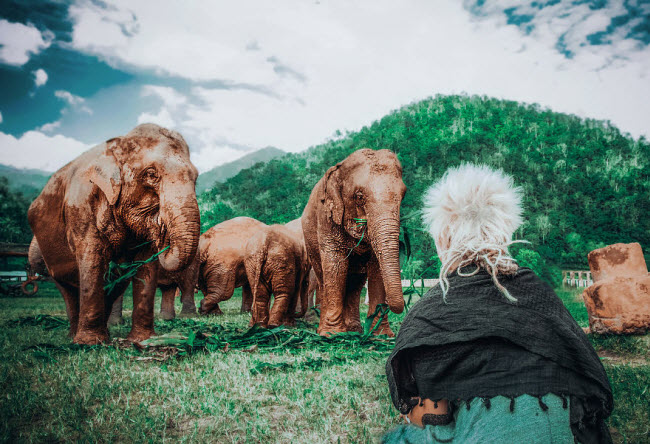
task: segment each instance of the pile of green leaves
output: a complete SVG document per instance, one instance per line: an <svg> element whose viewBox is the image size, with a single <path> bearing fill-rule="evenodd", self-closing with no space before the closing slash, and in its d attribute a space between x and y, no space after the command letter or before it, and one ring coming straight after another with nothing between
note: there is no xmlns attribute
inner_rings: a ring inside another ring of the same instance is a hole
<svg viewBox="0 0 650 444"><path fill-rule="evenodd" d="M265 373L279 370L318 369L334 365L342 365L348 362L372 355L383 358L394 347L394 339L386 336L374 334L389 310L386 304L379 304L374 313L366 318L362 333L354 332L337 333L326 337L320 336L308 324L301 322L298 328L289 328L282 326L268 329L256 326L246 329L230 324L209 324L203 319L177 319L158 326L158 330L170 332L149 339L135 345L131 352L162 355L164 360L172 357L181 358L197 353L227 352L237 350L245 352L263 354L281 352L296 355L306 351L328 352L328 360L322 357L299 359L278 363L258 362L250 369L253 374ZM54 355L121 345L93 346L89 347L72 344L63 346L50 344L39 344L28 348L36 358L54 361ZM47 330L67 328L69 324L66 320L48 315L38 315L9 321L6 326L40 326Z"/></svg>

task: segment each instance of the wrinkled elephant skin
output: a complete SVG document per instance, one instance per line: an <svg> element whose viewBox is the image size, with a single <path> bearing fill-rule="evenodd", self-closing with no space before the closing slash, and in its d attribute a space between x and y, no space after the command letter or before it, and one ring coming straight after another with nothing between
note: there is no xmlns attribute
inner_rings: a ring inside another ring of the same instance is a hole
<svg viewBox="0 0 650 444"><path fill-rule="evenodd" d="M251 325L259 325L263 327L273 327L281 325L295 325L295 312L298 299L306 294L307 277L309 270L304 244L301 238L284 225L272 225L263 228L250 239L246 247L245 267L251 288L253 299ZM269 314L270 296L274 296L273 306ZM303 302L303 308L307 305Z"/></svg>
<svg viewBox="0 0 650 444"><path fill-rule="evenodd" d="M244 264L246 244L253 236L267 225L254 219L246 217L237 217L214 226L201 235L199 245L199 266L198 285L204 296L200 303L199 312L206 315L212 314L217 315L222 314L219 303L231 298L235 288L242 286L242 311L253 302Z"/></svg>
<svg viewBox="0 0 650 444"><path fill-rule="evenodd" d="M322 335L350 331L361 331L361 323L359 315L360 292L368 279L370 301L368 315L372 314L379 303L386 303L394 313L402 313L404 305L400 275L399 252L400 208L406 188L402 180L402 168L395 154L387 150L360 149L341 162L330 168L313 189L302 216L303 233L310 262L314 270L320 289L321 316L318 331ZM377 333L393 335L385 320ZM359 224L358 219L368 222Z"/></svg>
<svg viewBox="0 0 650 444"><path fill-rule="evenodd" d="M28 218L49 273L63 295L70 324L70 334L77 344L95 344L108 340L107 320L115 298L123 292L129 282L120 284L108 295L104 289L106 272L110 261L118 262L144 260L168 247L157 259L140 267L133 281L134 307L132 329L127 339L141 341L153 335L153 300L159 266L173 272L185 268L196 252L200 231L199 211L195 191L195 182L198 174L189 157L189 148L180 134L152 124L142 124L124 136L111 139L87 151L53 174L41 193L30 206Z"/></svg>

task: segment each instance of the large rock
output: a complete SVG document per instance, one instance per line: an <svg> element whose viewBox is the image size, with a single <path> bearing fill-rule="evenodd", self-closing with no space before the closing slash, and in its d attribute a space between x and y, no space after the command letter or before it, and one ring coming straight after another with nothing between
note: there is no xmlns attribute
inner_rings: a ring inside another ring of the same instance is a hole
<svg viewBox="0 0 650 444"><path fill-rule="evenodd" d="M593 278L594 284L586 289L583 294L589 317L589 323L591 331L597 333L623 334L642 333L650 329L650 278L640 244L636 243L629 244L614 244L591 252L588 256L589 263Z"/></svg>
<svg viewBox="0 0 650 444"><path fill-rule="evenodd" d="M646 273L645 277L618 277L604 281L598 282L586 289L583 295L589 316L589 323L591 331L595 333L623 334L642 333L650 328L650 276Z"/></svg>
<svg viewBox="0 0 650 444"><path fill-rule="evenodd" d="M588 260L594 283L617 277L633 277L637 276L641 277L647 275L648 270L640 243L632 243L628 244L618 243L594 250L588 254Z"/></svg>

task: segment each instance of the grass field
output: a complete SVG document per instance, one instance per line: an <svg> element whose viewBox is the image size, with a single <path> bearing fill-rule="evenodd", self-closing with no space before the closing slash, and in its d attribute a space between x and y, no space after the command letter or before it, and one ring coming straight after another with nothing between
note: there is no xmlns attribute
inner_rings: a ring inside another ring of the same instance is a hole
<svg viewBox="0 0 650 444"><path fill-rule="evenodd" d="M360 346L340 344L329 347L220 347L211 352L201 350L175 357L172 348L141 351L119 340L128 334L130 323L111 329L113 345L91 348L71 347L66 327L56 322L27 325L16 322L19 318L46 314L65 319L65 305L52 285L47 283L36 298L0 298L0 384L0 441L5 442L237 442L265 443L372 442L400 420L390 401L384 370L389 347L381 343ZM612 382L616 406L609 423L617 442L650 443L650 363L648 359L648 337L592 337ZM188 334L194 330L245 333L250 315L239 313L241 298L238 290L231 300L222 305L225 315L220 317L156 322L158 332ZM586 326L586 312L575 291L559 291L559 295L581 325ZM402 316L391 315L390 322L396 332ZM315 331L316 324L300 322L299 328ZM127 293L125 305L128 320L131 300Z"/></svg>

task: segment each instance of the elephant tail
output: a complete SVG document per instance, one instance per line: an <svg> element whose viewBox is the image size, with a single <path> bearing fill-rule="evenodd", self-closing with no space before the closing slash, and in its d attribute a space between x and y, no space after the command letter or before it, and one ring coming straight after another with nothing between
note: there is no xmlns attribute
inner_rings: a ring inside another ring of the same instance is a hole
<svg viewBox="0 0 650 444"><path fill-rule="evenodd" d="M253 306L255 305L258 289L262 273L262 269L266 261L268 250L268 239L265 232L261 232L254 235L250 240L246 249L245 265L247 277L250 285L253 302Z"/></svg>

